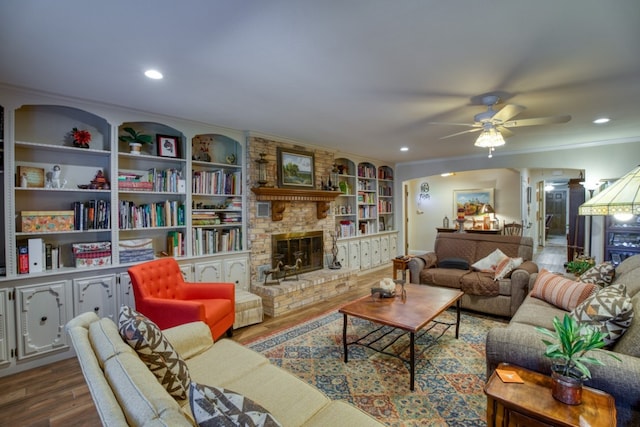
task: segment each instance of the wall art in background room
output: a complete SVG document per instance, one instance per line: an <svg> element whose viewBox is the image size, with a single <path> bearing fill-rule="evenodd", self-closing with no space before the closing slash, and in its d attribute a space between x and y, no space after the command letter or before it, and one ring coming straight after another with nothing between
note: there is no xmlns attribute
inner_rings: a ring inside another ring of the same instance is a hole
<svg viewBox="0 0 640 427"><path fill-rule="evenodd" d="M487 189L454 190L454 215L457 213L459 208L464 208L465 217L481 215L482 205L489 204L495 209L494 198L494 188L489 188Z"/></svg>
<svg viewBox="0 0 640 427"><path fill-rule="evenodd" d="M278 147L277 151L278 171L278 184L280 187L301 188L313 188L315 184L314 173L314 154L310 152L282 148Z"/></svg>

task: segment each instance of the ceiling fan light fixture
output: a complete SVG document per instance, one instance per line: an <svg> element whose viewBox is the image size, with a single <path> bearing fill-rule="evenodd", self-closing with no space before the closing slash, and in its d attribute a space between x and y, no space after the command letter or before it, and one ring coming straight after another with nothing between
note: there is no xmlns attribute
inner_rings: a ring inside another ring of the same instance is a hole
<svg viewBox="0 0 640 427"><path fill-rule="evenodd" d="M483 130L478 137L474 145L478 147L489 148L493 148L504 145L505 141L502 135L498 130L493 127Z"/></svg>

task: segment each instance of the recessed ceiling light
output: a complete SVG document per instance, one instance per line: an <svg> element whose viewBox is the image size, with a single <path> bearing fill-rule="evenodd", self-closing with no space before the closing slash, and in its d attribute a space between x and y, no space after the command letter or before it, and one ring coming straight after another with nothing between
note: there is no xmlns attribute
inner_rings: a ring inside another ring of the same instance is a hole
<svg viewBox="0 0 640 427"><path fill-rule="evenodd" d="M452 172L448 172L446 173L442 173L441 176L443 177L447 177L455 175L456 174Z"/></svg>
<svg viewBox="0 0 640 427"><path fill-rule="evenodd" d="M407 147L402 147L401 146L400 151L409 151L409 148Z"/></svg>
<svg viewBox="0 0 640 427"><path fill-rule="evenodd" d="M156 80L164 78L162 73L158 71L153 69L150 69L145 71L145 76L151 79L156 79Z"/></svg>
<svg viewBox="0 0 640 427"><path fill-rule="evenodd" d="M603 117L593 120L594 125L595 124L604 124L609 122L610 120L610 118L606 117Z"/></svg>

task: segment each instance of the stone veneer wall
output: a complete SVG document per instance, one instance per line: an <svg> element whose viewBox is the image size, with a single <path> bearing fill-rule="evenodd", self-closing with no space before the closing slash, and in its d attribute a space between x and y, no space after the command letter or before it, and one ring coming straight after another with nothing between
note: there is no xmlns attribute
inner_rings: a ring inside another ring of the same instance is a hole
<svg viewBox="0 0 640 427"><path fill-rule="evenodd" d="M260 158L259 153L266 153L265 159L269 162L267 166L267 186L277 187L277 147L286 148L310 152L314 153L315 177L316 188L320 190L321 177L326 181L333 166L334 158L334 152L318 148L300 146L290 143L263 138L250 136L247 141L248 203L247 239L249 243L251 252L250 262L251 272L251 282L256 283L258 279L258 266L271 263L271 235L277 233L318 230L323 230L325 261L326 254L330 254L332 242L331 233L335 231L335 219L333 215L333 202L326 218L321 220L316 219L316 202L286 202L286 207L282 221L273 221L269 218L256 218L256 196L250 189L257 186L257 169L255 161Z"/></svg>

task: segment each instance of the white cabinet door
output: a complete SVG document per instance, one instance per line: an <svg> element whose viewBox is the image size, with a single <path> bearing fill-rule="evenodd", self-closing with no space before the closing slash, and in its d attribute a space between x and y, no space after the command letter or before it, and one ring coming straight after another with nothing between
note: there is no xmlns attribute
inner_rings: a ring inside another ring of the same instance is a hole
<svg viewBox="0 0 640 427"><path fill-rule="evenodd" d="M117 291L118 299L117 306L118 312L122 305L125 305L135 309L135 297L129 274L125 272L126 273L120 273L119 277L118 286L118 293Z"/></svg>
<svg viewBox="0 0 640 427"><path fill-rule="evenodd" d="M372 264L372 257L371 259L372 251L371 239L362 239L360 242L360 266L361 270L366 270L371 268Z"/></svg>
<svg viewBox="0 0 640 427"><path fill-rule="evenodd" d="M16 287L16 303L18 330L18 360L22 360L59 350L68 348L68 340L65 325L72 318L71 287L71 280L60 280L41 284Z"/></svg>
<svg viewBox="0 0 640 427"><path fill-rule="evenodd" d="M390 261L389 242L389 237L390 236L386 235L385 236L381 236L380 241L380 243L381 263L384 264Z"/></svg>
<svg viewBox="0 0 640 427"><path fill-rule="evenodd" d="M115 278L115 274L78 279L73 279L74 299L74 311L75 315L87 312L95 312L100 318L107 317L117 323L118 310L117 308Z"/></svg>
<svg viewBox="0 0 640 427"><path fill-rule="evenodd" d="M247 258L243 257L224 260L224 282L230 282L235 284L236 289L248 291L250 287L249 280L249 271Z"/></svg>
<svg viewBox="0 0 640 427"><path fill-rule="evenodd" d="M348 252L348 244L345 242L337 242L336 246L338 250L337 259L341 266L347 268L348 266L349 257Z"/></svg>
<svg viewBox="0 0 640 427"><path fill-rule="evenodd" d="M371 267L374 267L380 265L381 261L381 247L380 238L371 238Z"/></svg>
<svg viewBox="0 0 640 427"><path fill-rule="evenodd" d="M194 267L195 273L195 282L221 282L223 277L222 264L220 260L215 260L211 261L206 261L195 263Z"/></svg>
<svg viewBox="0 0 640 427"><path fill-rule="evenodd" d="M361 262L360 241L358 240L354 240L349 242L349 252L348 250L349 258L349 268L357 269L361 269Z"/></svg>
<svg viewBox="0 0 640 427"><path fill-rule="evenodd" d="M390 259L395 257L399 255L398 252L398 245L397 247L398 242L398 238L397 234L393 234L389 235L389 247Z"/></svg>
<svg viewBox="0 0 640 427"><path fill-rule="evenodd" d="M0 289L0 366L10 363L9 356L9 351L10 347L8 333L8 317L9 313L8 306L8 292L11 290L5 289Z"/></svg>
<svg viewBox="0 0 640 427"><path fill-rule="evenodd" d="M185 282L193 282L194 280L193 266L191 265L193 264L180 264L179 267L182 273Z"/></svg>

